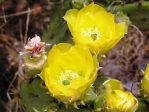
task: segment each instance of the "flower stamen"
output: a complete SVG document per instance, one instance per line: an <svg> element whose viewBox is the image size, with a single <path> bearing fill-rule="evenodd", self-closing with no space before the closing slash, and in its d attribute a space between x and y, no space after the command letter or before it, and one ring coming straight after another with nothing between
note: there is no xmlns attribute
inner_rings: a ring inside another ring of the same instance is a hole
<svg viewBox="0 0 149 112"><path fill-rule="evenodd" d="M80 77L81 76L77 75L79 74L71 70L65 70L65 71L61 73L61 77L60 78L63 85L70 85L71 81L76 79Z"/></svg>

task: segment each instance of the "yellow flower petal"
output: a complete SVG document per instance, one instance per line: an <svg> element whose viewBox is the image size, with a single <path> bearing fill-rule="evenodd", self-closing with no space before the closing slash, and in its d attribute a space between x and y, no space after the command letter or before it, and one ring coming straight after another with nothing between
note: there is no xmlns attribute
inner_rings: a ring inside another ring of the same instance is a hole
<svg viewBox="0 0 149 112"><path fill-rule="evenodd" d="M68 11L67 11L64 17L63 18L67 21L68 25L68 26L70 29L71 33L72 33L76 32L72 30L76 30L72 27L75 27L76 19L77 15L79 11L76 9L72 9Z"/></svg>
<svg viewBox="0 0 149 112"><path fill-rule="evenodd" d="M105 88L105 98L106 102L107 112L135 112L138 106L138 100L132 95L133 94L129 92L125 92L122 84L120 81L114 79L110 79L106 81L103 84Z"/></svg>
<svg viewBox="0 0 149 112"><path fill-rule="evenodd" d="M92 53L101 54L105 53L116 45L124 35L126 32L126 28L127 28L125 23L115 23L115 15L111 13L106 11L105 9L100 6L96 4L93 3L83 8L79 11L74 9L72 9L66 12L65 16L68 26L73 37L73 39L75 43L86 47L89 48Z"/></svg>
<svg viewBox="0 0 149 112"><path fill-rule="evenodd" d="M106 98L106 104L108 112L114 112L112 111L119 112L135 112L138 106L138 102L136 98L129 92L125 92L121 90L115 90L111 93L113 94L108 95Z"/></svg>
<svg viewBox="0 0 149 112"><path fill-rule="evenodd" d="M62 44L55 45L51 50L48 55L48 59L41 74L42 79L44 80L47 87L52 95L58 99L66 103L72 102L82 98L82 97L87 90L89 88L96 78L97 74L97 68L98 66L96 60L91 54L89 50L80 46L77 45L73 46L70 44L64 43L60 43Z"/></svg>

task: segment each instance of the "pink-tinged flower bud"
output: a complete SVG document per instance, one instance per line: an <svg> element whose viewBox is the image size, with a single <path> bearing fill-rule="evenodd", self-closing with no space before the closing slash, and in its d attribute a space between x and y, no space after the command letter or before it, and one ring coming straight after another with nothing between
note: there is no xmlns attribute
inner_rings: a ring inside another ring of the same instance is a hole
<svg viewBox="0 0 149 112"><path fill-rule="evenodd" d="M44 53L46 45L46 43L45 42L41 42L41 40L39 36L35 35L35 37L32 37L34 38L28 40L27 44L25 46L25 51L29 53L34 57L40 57L41 54Z"/></svg>
<svg viewBox="0 0 149 112"><path fill-rule="evenodd" d="M45 42L41 42L41 40L39 36L35 35L35 37L32 37L34 38L28 40L27 44L23 47L26 49L22 52L20 53L23 55L21 55L23 62L23 67L25 68L25 72L30 75L36 75L40 73L45 62L47 58L47 56L45 54L45 48L47 44Z"/></svg>

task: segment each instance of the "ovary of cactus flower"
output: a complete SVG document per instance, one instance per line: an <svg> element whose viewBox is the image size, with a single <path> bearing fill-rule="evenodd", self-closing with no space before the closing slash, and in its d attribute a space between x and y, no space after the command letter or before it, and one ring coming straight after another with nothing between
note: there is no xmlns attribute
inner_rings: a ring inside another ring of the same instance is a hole
<svg viewBox="0 0 149 112"><path fill-rule="evenodd" d="M67 23L73 38L75 44L81 45L86 47L89 48L92 53L100 54L104 54L105 53L111 49L119 42L126 32L127 28L126 23L124 22L115 23L115 15L109 12L108 12L102 7L96 4L92 3L79 10L75 9L71 9L67 11L64 17Z"/></svg>
<svg viewBox="0 0 149 112"><path fill-rule="evenodd" d="M144 73L143 79L141 84L141 88L144 95L144 96L148 96L149 98L149 64L148 64Z"/></svg>
<svg viewBox="0 0 149 112"><path fill-rule="evenodd" d="M46 62L47 56L44 54L42 54L38 57L30 57L32 56L28 53L27 53L22 56L23 62L23 68L24 68L26 73L29 75L36 75L40 74L41 71L45 62Z"/></svg>
<svg viewBox="0 0 149 112"><path fill-rule="evenodd" d="M125 92L123 89L122 83L121 82L117 80L112 79L107 81L104 84L106 90L105 101L106 99L105 104L107 112L135 112L138 107L138 100L133 96L131 92Z"/></svg>
<svg viewBox="0 0 149 112"><path fill-rule="evenodd" d="M87 91L96 78L98 65L96 60L95 57L93 57L88 49L84 48L81 46L76 45L72 46L71 44L64 43L60 43L60 44L53 46L53 47L49 53L48 55L47 62L45 65L41 74L41 78L45 81L45 85L46 85L48 89L51 94L52 95L59 100L65 103L71 103L78 100L81 100L84 95Z"/></svg>

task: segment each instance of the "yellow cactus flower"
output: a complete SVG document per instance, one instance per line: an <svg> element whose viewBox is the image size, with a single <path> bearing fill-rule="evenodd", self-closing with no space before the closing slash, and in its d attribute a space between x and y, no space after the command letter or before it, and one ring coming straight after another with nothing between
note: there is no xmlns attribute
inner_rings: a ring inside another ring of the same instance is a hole
<svg viewBox="0 0 149 112"><path fill-rule="evenodd" d="M148 64L145 71L143 79L141 85L142 90L145 96L149 96L149 64Z"/></svg>
<svg viewBox="0 0 149 112"><path fill-rule="evenodd" d="M112 93L106 96L106 101L107 111L110 112L135 112L138 106L138 100L132 95L133 94L129 92L125 92L121 90L114 90Z"/></svg>
<svg viewBox="0 0 149 112"><path fill-rule="evenodd" d="M93 3L91 3L91 4L81 9L80 11L76 9L71 9L67 11L64 17L64 18L67 22L68 26L73 37L74 42L77 44L88 47L92 53L101 54L105 53L116 45L124 35L126 32L127 27L126 26L125 22L116 23L115 20L115 15L111 13L106 11L105 9L98 5Z"/></svg>
<svg viewBox="0 0 149 112"><path fill-rule="evenodd" d="M123 84L118 80L114 79L110 79L110 80L105 81L103 84L106 90L105 101L106 99L106 106L107 112L135 112L138 106L138 100L132 95L133 94L129 92L125 92L123 86Z"/></svg>
<svg viewBox="0 0 149 112"><path fill-rule="evenodd" d="M60 43L60 44L53 46L53 47L50 52L49 52L47 61L41 74L42 79L45 81L45 85L46 85L50 93L55 97L61 101L65 103L69 103L73 102L82 98L84 94L95 80L97 75L97 69L98 65L96 60L95 57L93 57L88 49L84 48L81 47L77 45L73 46L70 44L64 43Z"/></svg>

